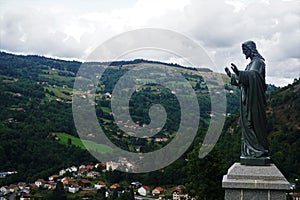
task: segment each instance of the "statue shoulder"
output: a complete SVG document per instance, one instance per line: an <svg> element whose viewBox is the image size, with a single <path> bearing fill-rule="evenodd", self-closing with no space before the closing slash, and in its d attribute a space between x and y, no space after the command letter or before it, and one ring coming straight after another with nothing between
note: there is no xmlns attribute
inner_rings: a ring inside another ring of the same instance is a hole
<svg viewBox="0 0 300 200"><path fill-rule="evenodd" d="M251 63L251 67L250 69L251 71L255 71L259 73L264 79L265 77L265 63L263 59L259 58L254 58L256 59L253 59Z"/></svg>
<svg viewBox="0 0 300 200"><path fill-rule="evenodd" d="M260 71L264 69L265 69L265 63L263 59L259 58L254 58L251 63L251 70L256 70Z"/></svg>
<svg viewBox="0 0 300 200"><path fill-rule="evenodd" d="M259 58L255 58L252 60L252 64L255 65L261 65L265 66L265 62L264 59Z"/></svg>

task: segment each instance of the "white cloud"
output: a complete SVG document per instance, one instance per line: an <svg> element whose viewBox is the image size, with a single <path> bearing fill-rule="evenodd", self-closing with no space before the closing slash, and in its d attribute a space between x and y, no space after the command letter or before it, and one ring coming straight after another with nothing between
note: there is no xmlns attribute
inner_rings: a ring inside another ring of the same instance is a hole
<svg viewBox="0 0 300 200"><path fill-rule="evenodd" d="M285 1L277 0L257 0L253 1L239 0L227 0L223 1L217 0L206 1L190 0L133 0L119 1L115 0L109 1L47 1L39 1L31 0L22 2L14 0L1 0L0 16L0 29L1 49L14 52L31 53L58 57L83 59L95 48L104 41L117 34L134 29L148 27L169 29L186 35L204 47L222 72L224 66L228 66L231 62L235 62L242 70L247 62L241 52L240 44L247 40L254 40L257 44L258 49L267 60L267 76L276 77L267 79L274 83L281 78L289 80L300 76L300 17L299 13L300 1L296 0ZM173 59L162 56L168 61Z"/></svg>

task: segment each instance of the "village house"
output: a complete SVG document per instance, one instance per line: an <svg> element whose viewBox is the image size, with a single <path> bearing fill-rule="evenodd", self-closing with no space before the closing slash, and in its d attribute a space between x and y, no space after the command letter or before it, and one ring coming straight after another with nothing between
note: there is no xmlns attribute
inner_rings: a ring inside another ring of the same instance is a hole
<svg viewBox="0 0 300 200"><path fill-rule="evenodd" d="M182 185L178 185L180 186L175 187L173 191L174 191L173 194L173 200L178 200L187 199L189 198L187 193L186 195L183 191L185 188L186 187Z"/></svg>
<svg viewBox="0 0 300 200"><path fill-rule="evenodd" d="M97 163L95 166L95 168L99 169L97 168L101 167L99 168L105 168L106 167L105 163Z"/></svg>
<svg viewBox="0 0 300 200"><path fill-rule="evenodd" d="M108 92L107 92L103 95L108 98L112 98L112 95Z"/></svg>
<svg viewBox="0 0 300 200"><path fill-rule="evenodd" d="M19 193L21 197L24 196L24 198L30 198L30 190L28 189L23 189L19 191Z"/></svg>
<svg viewBox="0 0 300 200"><path fill-rule="evenodd" d="M152 190L152 194L153 196L157 196L161 195L164 191L165 190L161 187L157 187Z"/></svg>
<svg viewBox="0 0 300 200"><path fill-rule="evenodd" d="M49 177L49 181L54 181L54 182L58 180L59 176L57 175L53 175Z"/></svg>
<svg viewBox="0 0 300 200"><path fill-rule="evenodd" d="M293 200L300 200L300 193L293 193L292 198L293 196Z"/></svg>
<svg viewBox="0 0 300 200"><path fill-rule="evenodd" d="M78 176L84 176L88 173L88 169L86 167L83 167L79 168L78 172Z"/></svg>
<svg viewBox="0 0 300 200"><path fill-rule="evenodd" d="M143 186L138 189L138 193L142 196L147 196L150 192L150 191L149 187L145 186Z"/></svg>
<svg viewBox="0 0 300 200"><path fill-rule="evenodd" d="M142 186L142 183L138 182L132 182L131 184L134 188L138 188Z"/></svg>
<svg viewBox="0 0 300 200"><path fill-rule="evenodd" d="M2 186L0 189L0 191L2 195L6 195L10 193L10 190L8 186Z"/></svg>
<svg viewBox="0 0 300 200"><path fill-rule="evenodd" d="M63 176L67 171L65 169L61 169L59 172L59 176Z"/></svg>
<svg viewBox="0 0 300 200"><path fill-rule="evenodd" d="M92 172L88 172L86 176L88 178L95 179L99 176L99 172L91 171Z"/></svg>
<svg viewBox="0 0 300 200"><path fill-rule="evenodd" d="M35 185L38 187L44 186L45 182L45 180L43 179L39 179L35 181Z"/></svg>
<svg viewBox="0 0 300 200"><path fill-rule="evenodd" d="M69 184L69 181L70 183L73 179L70 177L65 177L61 179L62 184L64 185Z"/></svg>
<svg viewBox="0 0 300 200"><path fill-rule="evenodd" d="M74 194L75 193L79 191L79 186L76 184L72 184L69 188L68 186L68 190L69 192Z"/></svg>
<svg viewBox="0 0 300 200"><path fill-rule="evenodd" d="M20 190L21 190L25 189L26 185L27 184L23 182L19 182L17 185L19 189Z"/></svg>
<svg viewBox="0 0 300 200"><path fill-rule="evenodd" d="M79 169L75 166L71 166L73 167L68 168L69 172L77 172L78 170Z"/></svg>
<svg viewBox="0 0 300 200"><path fill-rule="evenodd" d="M54 182L47 182L44 184L44 188L48 189L49 190L54 190L56 187L56 183Z"/></svg>
<svg viewBox="0 0 300 200"><path fill-rule="evenodd" d="M168 138L156 138L155 141L158 142L164 142L168 141Z"/></svg>
<svg viewBox="0 0 300 200"><path fill-rule="evenodd" d="M31 196L31 194L23 194L20 196L20 200L30 200Z"/></svg>
<svg viewBox="0 0 300 200"><path fill-rule="evenodd" d="M17 185L13 184L10 184L9 187L10 192L13 193L17 191L18 189Z"/></svg>
<svg viewBox="0 0 300 200"><path fill-rule="evenodd" d="M85 168L89 171L93 170L95 167L92 165L87 165Z"/></svg>
<svg viewBox="0 0 300 200"><path fill-rule="evenodd" d="M106 170L109 171L109 170L113 171L118 168L120 164L112 161L110 161L106 163Z"/></svg>
<svg viewBox="0 0 300 200"><path fill-rule="evenodd" d="M100 181L93 186L97 189L105 188L106 187L106 183L102 181Z"/></svg>
<svg viewBox="0 0 300 200"><path fill-rule="evenodd" d="M64 177L61 181L63 185L65 191L66 190L70 191L69 189L70 187L74 189L71 189L71 191L76 191L77 189L75 188L79 187L78 185L73 178L69 177Z"/></svg>
<svg viewBox="0 0 300 200"><path fill-rule="evenodd" d="M111 184L110 189L112 189L112 190L120 188L120 184L116 183L112 185Z"/></svg>
<svg viewBox="0 0 300 200"><path fill-rule="evenodd" d="M187 200L188 198L188 194L184 194L179 192L180 191L174 191L173 194L173 200L183 200L183 199Z"/></svg>
<svg viewBox="0 0 300 200"><path fill-rule="evenodd" d="M83 188L87 188L91 186L91 182L85 179L82 179L78 181L78 185Z"/></svg>

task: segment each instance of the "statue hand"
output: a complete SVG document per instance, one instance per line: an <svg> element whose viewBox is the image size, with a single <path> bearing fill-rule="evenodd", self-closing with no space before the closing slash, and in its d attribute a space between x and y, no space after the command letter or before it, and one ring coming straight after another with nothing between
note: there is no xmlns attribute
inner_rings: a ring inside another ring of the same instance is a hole
<svg viewBox="0 0 300 200"><path fill-rule="evenodd" d="M231 77L231 73L229 69L226 67L225 66L225 71L228 77Z"/></svg>
<svg viewBox="0 0 300 200"><path fill-rule="evenodd" d="M239 70L238 70L236 65L232 63L231 64L231 68L236 75L239 76Z"/></svg>

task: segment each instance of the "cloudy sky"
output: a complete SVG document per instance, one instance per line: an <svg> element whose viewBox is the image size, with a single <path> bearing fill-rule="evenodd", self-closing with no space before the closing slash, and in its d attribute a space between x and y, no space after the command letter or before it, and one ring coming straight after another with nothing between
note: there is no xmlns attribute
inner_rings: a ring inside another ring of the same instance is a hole
<svg viewBox="0 0 300 200"><path fill-rule="evenodd" d="M192 39L204 48L218 67L218 71L223 71L224 66L229 66L231 62L236 63L240 69L244 68L247 62L241 52L241 43L248 40L254 40L260 53L265 57L267 65L267 82L282 86L292 83L294 78L300 77L300 0L183 0L66 0L62 1L56 0L0 0L0 50L9 52L27 54L37 54L59 58L84 60L97 46L116 35L129 31L141 28L162 28L178 32ZM160 60L168 62L175 60L164 55ZM146 59L152 57L145 54Z"/></svg>

